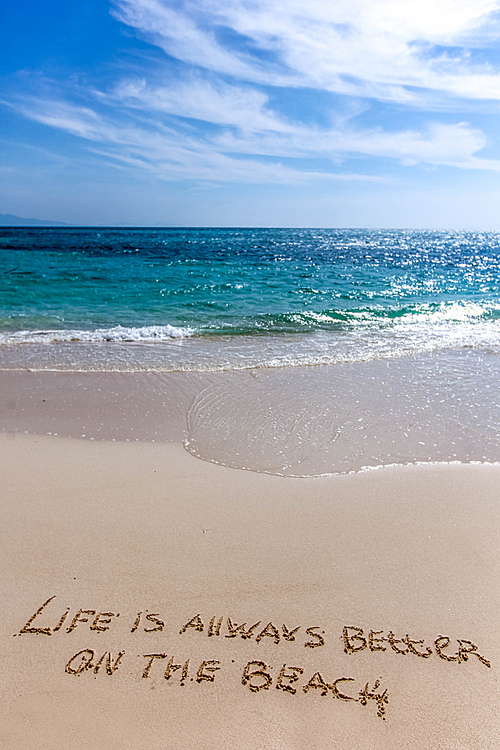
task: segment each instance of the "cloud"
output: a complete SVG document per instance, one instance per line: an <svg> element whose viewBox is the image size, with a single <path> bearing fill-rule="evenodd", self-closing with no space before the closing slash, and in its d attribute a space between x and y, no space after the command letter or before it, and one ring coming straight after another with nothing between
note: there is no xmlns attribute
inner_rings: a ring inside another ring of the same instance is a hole
<svg viewBox="0 0 500 750"><path fill-rule="evenodd" d="M479 159L474 155L486 145L484 134L465 123L447 125L434 123L422 131L406 130L388 133L381 129L357 129L345 124L341 128L319 129L284 120L266 106L266 97L227 85L218 90L197 78L191 87L186 80L167 89L150 88L141 81L124 82L107 97L101 92L97 99L120 104L118 116L113 108L106 117L89 108L62 102L34 99L17 106L20 111L29 118L98 144L94 152L134 169L143 169L163 180L200 180L218 183L230 182L294 184L312 180L388 180L383 174L378 177L338 171L338 166L354 155L399 161L403 165L427 164L500 171L500 161ZM170 121L168 125L152 116L157 113L201 118L202 127ZM139 116L124 122L121 107L127 102ZM206 132L207 121L217 126L212 132ZM316 164L322 160L321 170Z"/></svg>
<svg viewBox="0 0 500 750"><path fill-rule="evenodd" d="M294 184L310 179L339 179L338 175L329 175L313 169L298 170L277 162L247 159L225 153L224 148L216 147L210 139L198 136L191 131L184 132L168 127L156 121L129 123L102 116L86 107L75 106L70 103L32 99L14 107L25 116L40 123L69 133L99 145L92 148L93 153L134 169L146 171L160 179L169 181L190 180L199 180L219 183L226 182ZM348 180L377 180L381 179L352 174L340 178Z"/></svg>
<svg viewBox="0 0 500 750"><path fill-rule="evenodd" d="M246 131L273 129L279 126L277 120L266 108L268 97L255 89L228 85L222 82L211 82L196 76L188 80L171 82L169 86L149 86L145 79L134 79L122 81L111 94L110 98L121 104L138 110L169 114L227 126L231 125Z"/></svg>
<svg viewBox="0 0 500 750"><path fill-rule="evenodd" d="M307 86L345 94L418 104L420 88L426 101L428 91L437 91L452 97L498 99L500 95L500 73L485 62L475 61L467 52L468 46L481 46L482 34L490 44L494 28L498 39L497 13L500 9L500 0L326 0L318 0L308 3L298 0L233 0L229 3L218 0L191 0L180 4L158 0L116 0L114 13L121 21L133 27L170 55L188 64L255 83L276 86Z"/></svg>
<svg viewBox="0 0 500 750"><path fill-rule="evenodd" d="M65 87L40 83L37 96L20 95L8 103L25 117L87 141L92 154L121 168L144 171L163 181L191 180L214 183L293 184L322 180L387 181L394 164L409 167L427 165L500 172L500 162L481 153L490 144L482 129L458 116L457 122L439 120L436 113L422 116L431 101L448 101L459 109L461 101L500 100L500 73L487 55L488 47L498 36L498 0L317 0L308 4L297 0L115 0L113 15L167 54L162 64L155 58L131 71L121 72L99 89L73 85ZM389 112L374 125L369 115L373 102L383 102ZM391 113L417 112L420 119L398 124L391 122ZM364 175L358 163L372 161Z"/></svg>

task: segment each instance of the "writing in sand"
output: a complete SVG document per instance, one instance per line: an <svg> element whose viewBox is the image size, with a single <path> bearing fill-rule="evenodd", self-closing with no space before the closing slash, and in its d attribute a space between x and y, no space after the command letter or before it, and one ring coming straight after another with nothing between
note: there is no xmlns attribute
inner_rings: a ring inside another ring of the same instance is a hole
<svg viewBox="0 0 500 750"><path fill-rule="evenodd" d="M119 634L123 639L151 638L151 634L167 639L174 638L187 646L202 638L209 638L220 643L235 643L235 639L252 642L258 650L259 644L266 643L283 648L283 644L294 644L291 648L322 649L320 653L339 647L349 657L359 658L361 654L376 654L377 660L385 652L427 660L436 658L449 663L462 664L472 658L485 667L491 668L491 664L472 640L439 634L431 639L421 638L405 633L394 634L393 630L377 630L355 625L343 625L337 634L328 632L321 626L284 623L279 619L240 622L227 615L203 617L198 613L173 627L167 625L161 613L143 610L128 614L96 607L58 608L53 595L44 601L29 617L15 636L64 636L61 645L76 631L99 639L105 633ZM277 660L275 664L268 664L258 652L253 659L246 659L238 666L235 659L207 658L194 660L185 654L181 659L168 648L153 651L146 649L140 655L122 647L113 653L93 645L66 656L63 668L66 674L79 677L85 674L113 676L117 673L133 675L141 680L155 679L174 680L180 687L189 684L217 684L224 676L237 677L240 684L253 694L273 688L291 696L315 694L365 706L375 705L377 716L385 720L389 696L388 687L381 688L382 678L364 680L345 674L330 675L333 669L329 658L328 673L298 665L301 651L297 652L292 661Z"/></svg>

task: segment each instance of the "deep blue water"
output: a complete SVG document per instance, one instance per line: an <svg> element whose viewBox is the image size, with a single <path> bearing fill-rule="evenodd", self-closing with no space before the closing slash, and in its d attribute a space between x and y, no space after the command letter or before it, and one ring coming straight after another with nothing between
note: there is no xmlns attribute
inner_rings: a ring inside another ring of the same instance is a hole
<svg viewBox="0 0 500 750"><path fill-rule="evenodd" d="M468 347L500 351L500 234L491 233L294 229L198 229L0 228L0 360L7 366L55 367L107 369L209 369L347 361L404 356L416 352Z"/></svg>

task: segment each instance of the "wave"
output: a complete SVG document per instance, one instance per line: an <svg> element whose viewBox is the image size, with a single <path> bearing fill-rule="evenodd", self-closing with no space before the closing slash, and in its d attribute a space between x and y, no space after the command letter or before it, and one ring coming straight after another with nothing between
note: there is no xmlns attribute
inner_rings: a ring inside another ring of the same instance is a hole
<svg viewBox="0 0 500 750"><path fill-rule="evenodd" d="M80 342L85 343L105 343L109 342L134 343L162 342L190 337L195 333L195 329L190 327L178 327L170 325L156 326L130 327L117 326L108 328L89 330L30 330L0 333L0 345L31 344L48 344Z"/></svg>
<svg viewBox="0 0 500 750"><path fill-rule="evenodd" d="M482 320L478 322L402 323L378 327L355 327L338 331L317 331L305 334L269 335L203 336L199 331L179 329L180 335L175 336L171 326L159 332L150 328L118 329L79 332L80 338L71 337L71 332L56 332L56 338L50 338L47 331L10 333L6 337L15 344L24 343L24 346L10 345L0 346L0 370L11 369L132 372L215 372L265 368L270 369L400 359L423 354L473 350L489 355L500 355L500 326L497 322Z"/></svg>
<svg viewBox="0 0 500 750"><path fill-rule="evenodd" d="M420 324L440 325L451 324L499 323L500 317L500 306L494 302L452 301L446 302L442 301L401 306L376 305L347 308L327 308L319 310L307 310L278 313L264 313L233 320L219 320L199 328L199 332L205 334L240 335L311 333L316 331L335 332L344 330L393 328L399 325L413 326Z"/></svg>
<svg viewBox="0 0 500 750"><path fill-rule="evenodd" d="M500 355L500 324L497 305L472 302L447 302L404 309L404 314L390 318L376 315L379 311L358 308L349 312L350 319L329 324L324 318L326 313L302 312L299 324L292 325L294 314L286 315L289 326L284 325L284 314L279 320L274 315L271 328L256 325L256 318L239 321L238 328L214 320L211 327L160 325L127 327L117 326L92 330L70 329L20 330L0 333L0 369L141 372L147 371L168 372L210 372L266 368L270 369L398 359L421 354L474 349L489 354ZM305 319L316 324L304 325Z"/></svg>
<svg viewBox="0 0 500 750"><path fill-rule="evenodd" d="M161 342L194 337L242 337L326 333L355 333L392 331L398 334L405 329L411 336L411 331L425 325L431 330L446 326L457 331L463 326L493 326L492 331L500 322L500 306L496 302L454 301L443 301L403 305L379 305L336 308L293 310L282 312L259 312L238 316L215 312L211 320L206 321L196 318L182 326L164 325L144 325L126 326L118 325L93 329L81 329L74 323L72 328L34 328L43 324L42 320L25 322L30 328L0 333L0 345L69 343L73 342L92 343L118 342L123 343L144 343ZM11 327L14 322L12 318L4 318L0 323L1 327Z"/></svg>

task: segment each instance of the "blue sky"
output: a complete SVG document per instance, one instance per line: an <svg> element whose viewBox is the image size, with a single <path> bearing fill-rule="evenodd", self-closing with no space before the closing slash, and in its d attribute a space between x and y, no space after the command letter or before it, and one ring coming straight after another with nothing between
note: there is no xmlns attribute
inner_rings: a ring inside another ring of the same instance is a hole
<svg viewBox="0 0 500 750"><path fill-rule="evenodd" d="M77 2L21 0L4 6L0 35L1 86L0 91L0 212L80 224L275 226L335 226L500 229L500 0L281 0L84 0Z"/></svg>

